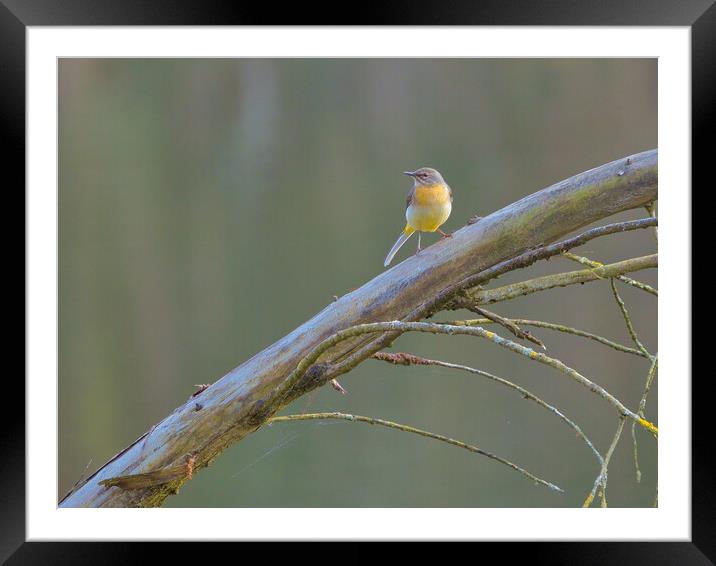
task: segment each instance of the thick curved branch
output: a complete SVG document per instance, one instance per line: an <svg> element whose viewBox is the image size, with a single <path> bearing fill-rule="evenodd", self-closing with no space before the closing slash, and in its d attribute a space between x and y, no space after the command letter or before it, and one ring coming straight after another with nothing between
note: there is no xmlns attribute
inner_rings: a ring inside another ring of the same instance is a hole
<svg viewBox="0 0 716 566"><path fill-rule="evenodd" d="M100 482L114 477L145 473L184 465L189 457L193 458L193 474L200 470L225 449L255 430L281 407L271 403L272 395L301 360L320 343L340 330L363 323L384 320L417 320L432 312L495 266L556 240L575 230L621 211L641 207L657 199L657 150L650 150L600 166L550 186L456 231L452 238L441 241L379 275L358 289L331 303L309 321L233 370L181 406L71 491L60 503L61 507L156 506L180 487L186 478L140 489L101 486ZM285 404L325 382L326 367L339 366L344 370L372 354L363 337L353 341L347 340L327 353L281 402ZM381 253L376 259L376 269L380 268Z"/></svg>

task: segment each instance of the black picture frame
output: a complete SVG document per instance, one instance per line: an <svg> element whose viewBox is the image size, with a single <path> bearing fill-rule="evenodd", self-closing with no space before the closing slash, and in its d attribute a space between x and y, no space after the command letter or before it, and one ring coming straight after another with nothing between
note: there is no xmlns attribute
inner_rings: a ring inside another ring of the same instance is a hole
<svg viewBox="0 0 716 566"><path fill-rule="evenodd" d="M154 25L294 25L298 24L363 25L458 25L685 26L691 27L692 87L692 169L694 182L705 180L707 136L711 137L716 106L716 7L713 0L602 0L598 2L567 0L512 0L421 2L405 1L366 5L355 11L338 5L287 3L278 10L266 4L144 0L0 0L0 117L6 176L5 197L18 194L25 181L25 39L27 26ZM707 419L709 414L708 374L692 381L692 542L649 542L525 543L500 548L501 562L524 550L533 562L596 564L627 563L671 564L712 564L716 559L716 477L709 456L713 439ZM0 561L10 564L101 563L130 563L146 557L146 544L25 542L25 408L15 402L25 396L24 385L15 372L6 372L2 390L6 403L0 435L0 452L3 462L0 473ZM24 197L18 209L6 207L6 217L25 207ZM183 545L181 549L183 559L191 559L193 552ZM688 376L669 376L664 378L686 380ZM14 183L7 178L12 171Z"/></svg>

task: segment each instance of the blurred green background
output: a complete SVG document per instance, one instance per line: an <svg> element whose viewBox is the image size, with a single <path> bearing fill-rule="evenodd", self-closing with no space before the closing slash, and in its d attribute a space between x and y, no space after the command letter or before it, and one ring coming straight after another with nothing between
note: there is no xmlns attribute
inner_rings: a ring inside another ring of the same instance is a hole
<svg viewBox="0 0 716 566"><path fill-rule="evenodd" d="M331 300L381 273L384 256L404 225L404 200L411 181L400 172L422 166L438 167L454 190L453 214L443 229L456 230L475 212L483 216L556 181L623 156L657 147L657 64L655 59L246 59L60 59L59 68L59 496L63 495L86 470L94 470L192 395L195 384L214 381L318 312ZM286 412L334 410L394 420L458 438L500 455L565 488L564 496L538 487L498 463L441 443L391 430L350 423L290 423L264 428L232 447L165 504L177 507L451 507L580 506L598 472L596 458L561 420L511 390L475 376L439 368L404 368L369 360L340 381L350 394L342 397L328 386L295 402ZM557 372L475 338L410 335L397 341L393 349L475 366L521 384L572 417L603 452L617 428L617 415L607 403ZM606 280L495 304L498 314L564 323L631 344ZM553 354L637 408L648 367L647 361L576 337L535 329ZM652 506L657 483L656 441L637 430L643 482L635 481L630 426L626 428L609 469L608 499L611 506ZM641 231L594 240L575 252L606 262L655 252L653 231ZM651 295L619 285L642 341L655 353L657 346L657 302ZM500 279L500 283L580 267L557 258ZM647 418L658 421L656 386L647 406ZM612 217L609 222L646 216L639 210ZM636 276L655 286L655 269ZM467 312L441 314L437 319L467 318ZM399 262L415 249L410 241L397 257Z"/></svg>

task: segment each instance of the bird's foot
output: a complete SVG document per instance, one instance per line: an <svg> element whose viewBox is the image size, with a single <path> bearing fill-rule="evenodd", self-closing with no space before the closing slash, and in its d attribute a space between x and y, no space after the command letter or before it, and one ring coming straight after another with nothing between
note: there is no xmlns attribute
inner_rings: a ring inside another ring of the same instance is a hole
<svg viewBox="0 0 716 566"><path fill-rule="evenodd" d="M438 229L438 231L441 235L441 239L450 238L454 237L452 232L448 233L443 232L442 230Z"/></svg>

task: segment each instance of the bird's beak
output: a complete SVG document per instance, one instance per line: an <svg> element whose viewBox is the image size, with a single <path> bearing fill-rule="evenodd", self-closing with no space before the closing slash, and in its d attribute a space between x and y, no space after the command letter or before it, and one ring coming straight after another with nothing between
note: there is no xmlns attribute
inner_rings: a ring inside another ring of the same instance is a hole
<svg viewBox="0 0 716 566"><path fill-rule="evenodd" d="M404 174L409 176L414 177L416 176L416 172L406 171L405 170Z"/></svg>

